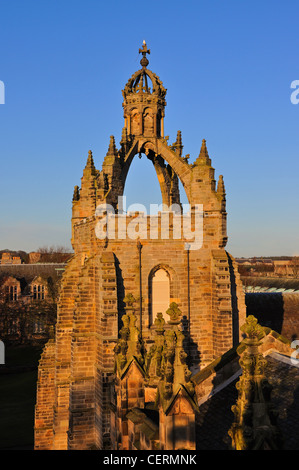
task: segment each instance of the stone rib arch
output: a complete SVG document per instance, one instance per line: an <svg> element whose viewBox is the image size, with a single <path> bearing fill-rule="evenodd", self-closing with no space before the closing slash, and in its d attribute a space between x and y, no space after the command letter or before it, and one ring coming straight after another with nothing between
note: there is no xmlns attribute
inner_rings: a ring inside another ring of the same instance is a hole
<svg viewBox="0 0 299 470"><path fill-rule="evenodd" d="M137 154L145 153L149 159L153 162L159 182L162 195L162 203L170 206L173 204L180 204L179 197L172 200L170 196L171 192L171 180L166 168L162 163L165 160L181 182L186 194L189 204L192 204L190 187L191 175L191 169L188 164L182 160L159 139L141 138L143 139L136 139L124 159L124 162L122 170L122 190L119 196L123 195L128 172L134 158Z"/></svg>
<svg viewBox="0 0 299 470"><path fill-rule="evenodd" d="M187 163L180 158L159 138L157 141L157 152L172 168L178 177L182 184L186 193L187 198L190 205L192 204L191 189L191 176L192 170L188 163Z"/></svg>
<svg viewBox="0 0 299 470"><path fill-rule="evenodd" d="M162 202L163 206L169 207L171 205L170 196L170 179L166 169L164 165L164 168L161 163L158 159L153 159L152 162L156 172L162 196Z"/></svg>

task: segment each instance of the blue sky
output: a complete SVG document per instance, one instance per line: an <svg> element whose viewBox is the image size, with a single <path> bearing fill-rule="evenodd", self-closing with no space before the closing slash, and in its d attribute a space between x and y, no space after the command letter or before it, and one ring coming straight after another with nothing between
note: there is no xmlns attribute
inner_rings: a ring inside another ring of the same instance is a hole
<svg viewBox="0 0 299 470"><path fill-rule="evenodd" d="M299 5L297 1L176 1L141 1L56 0L2 0L0 7L0 79L5 85L5 104L0 106L0 248L19 249L31 252L40 246L58 244L70 246L71 199L74 185L79 184L89 149L93 151L96 166L100 169L112 133L119 144L123 125L122 90L130 76L140 68L138 50L144 38L151 50L149 68L159 75L167 89L165 132L173 143L178 129L182 131L184 153L191 153L190 161L195 160L205 137L216 176L223 173L227 194L229 250L234 256L259 256L299 254L299 106L291 103L291 82L299 79L299 46L298 21ZM161 202L160 195L154 171L144 159L135 158L130 171L125 192L129 202Z"/></svg>

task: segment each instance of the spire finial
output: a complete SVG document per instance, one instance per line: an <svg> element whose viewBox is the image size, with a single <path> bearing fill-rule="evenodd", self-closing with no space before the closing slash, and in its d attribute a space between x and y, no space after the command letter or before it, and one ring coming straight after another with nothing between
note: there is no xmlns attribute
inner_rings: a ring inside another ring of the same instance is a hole
<svg viewBox="0 0 299 470"><path fill-rule="evenodd" d="M208 153L206 144L206 140L204 139L203 138L202 143L200 154L203 155L207 155L208 157Z"/></svg>
<svg viewBox="0 0 299 470"><path fill-rule="evenodd" d="M196 165L200 165L204 164L205 165L210 165L211 163L211 159L210 161L209 155L207 149L206 142L205 138L204 140L203 138L200 152L195 162Z"/></svg>
<svg viewBox="0 0 299 470"><path fill-rule="evenodd" d="M95 168L94 165L93 157L92 152L90 149L88 152L88 156L86 166L86 168L90 168L94 169Z"/></svg>
<svg viewBox="0 0 299 470"><path fill-rule="evenodd" d="M277 424L277 414L271 401L272 386L267 379L265 373L267 362L259 348L265 335L265 331L254 316L249 315L241 329L246 334L246 338L242 341L246 348L243 352L240 347L237 351L240 357L239 363L242 369L242 374L236 386L238 393L238 398L236 403L232 408L235 418L233 423L228 433L232 440L232 447L236 450L278 450L282 448L282 436Z"/></svg>
<svg viewBox="0 0 299 470"><path fill-rule="evenodd" d="M175 142L172 146L172 147L176 153L177 152L180 157L182 156L182 148L183 150L182 139L181 132L179 129L177 132L177 137Z"/></svg>
<svg viewBox="0 0 299 470"><path fill-rule="evenodd" d="M140 53L142 53L142 60L141 58L140 63L145 69L149 63L148 58L147 60L146 54L150 54L150 49L147 48L146 42L147 41L143 40L143 44L142 49L140 47L139 52Z"/></svg>
<svg viewBox="0 0 299 470"><path fill-rule="evenodd" d="M115 139L113 135L112 136L111 134L110 139L107 155L117 155L117 150L115 144Z"/></svg>
<svg viewBox="0 0 299 470"><path fill-rule="evenodd" d="M74 189L73 197L73 201L79 201L80 197L80 191L78 186L75 186Z"/></svg>
<svg viewBox="0 0 299 470"><path fill-rule="evenodd" d="M83 172L83 175L88 176L95 176L96 174L96 169L94 163L92 152L93 151L89 150L86 165Z"/></svg>
<svg viewBox="0 0 299 470"><path fill-rule="evenodd" d="M217 193L223 196L224 194L225 196L225 188L224 184L223 175L219 175L219 178L217 188Z"/></svg>

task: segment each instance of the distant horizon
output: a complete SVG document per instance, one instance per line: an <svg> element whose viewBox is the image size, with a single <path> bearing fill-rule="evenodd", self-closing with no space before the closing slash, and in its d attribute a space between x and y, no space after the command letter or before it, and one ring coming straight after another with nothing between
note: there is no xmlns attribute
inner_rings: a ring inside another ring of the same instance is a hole
<svg viewBox="0 0 299 470"><path fill-rule="evenodd" d="M254 255L252 256L234 256L235 259L247 259L256 258L261 259L282 258L290 258L298 256L296 255L272 255L274 256L263 255L257 256L259 255ZM38 249L29 251L21 249L11 249L3 248L5 249L0 248L0 253L7 252L16 252L14 253L22 252L27 254L34 253L39 253ZM70 253L70 254L74 252L72 248L64 247L69 249L71 251L62 252L62 251L58 253ZM43 248L45 247L41 247L39 248Z"/></svg>

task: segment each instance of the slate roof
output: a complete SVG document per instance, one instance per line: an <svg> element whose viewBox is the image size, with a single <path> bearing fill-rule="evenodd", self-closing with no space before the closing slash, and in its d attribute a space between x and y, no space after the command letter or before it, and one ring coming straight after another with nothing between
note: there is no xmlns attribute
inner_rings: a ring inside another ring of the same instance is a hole
<svg viewBox="0 0 299 470"><path fill-rule="evenodd" d="M11 265L0 265L0 277L9 276L13 276L17 278L24 278L27 282L31 282L35 277L40 275L45 278L52 277L56 277L62 273L66 267L65 263L58 264L52 263L54 264L33 264Z"/></svg>
<svg viewBox="0 0 299 470"><path fill-rule="evenodd" d="M283 435L284 441L284 450L299 450L299 365L295 366L291 364L289 359L277 353L274 353L266 356L268 364L265 372L268 380L273 387L272 400L271 400L279 414L278 425ZM234 417L231 408L236 402L238 395L235 385L238 380L237 378L210 398L200 406L198 415L196 432L197 450L230 450L231 439L228 435L228 431L232 424Z"/></svg>
<svg viewBox="0 0 299 470"><path fill-rule="evenodd" d="M21 291L24 296L28 294L29 285L35 278L40 277L45 281L52 279L53 281L60 277L65 269L66 265L65 263L55 263L51 264L32 264L10 265L0 265L0 287L3 283L9 277L13 277L20 281L21 285Z"/></svg>

